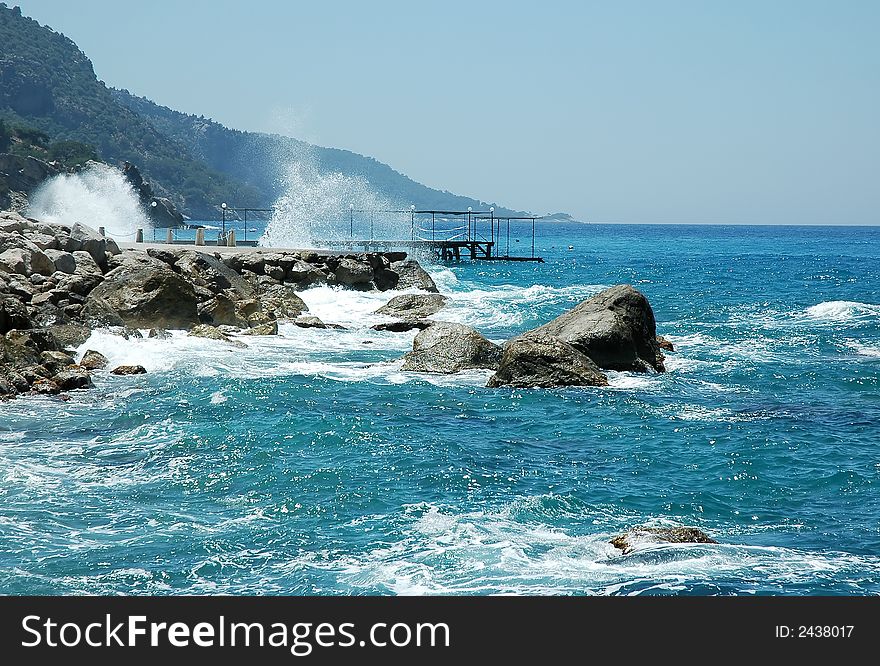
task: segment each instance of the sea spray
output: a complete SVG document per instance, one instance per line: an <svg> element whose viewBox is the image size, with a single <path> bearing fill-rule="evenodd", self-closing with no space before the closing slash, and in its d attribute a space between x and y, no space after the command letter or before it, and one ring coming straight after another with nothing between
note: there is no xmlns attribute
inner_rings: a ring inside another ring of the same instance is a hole
<svg viewBox="0 0 880 666"><path fill-rule="evenodd" d="M375 192L365 177L322 171L314 162L308 152L304 151L283 167L282 181L284 192L273 205L273 213L259 244L272 247L309 247L319 240L345 239L353 236L357 238L404 238L410 234L409 216L398 213L377 212L401 209L401 204Z"/></svg>
<svg viewBox="0 0 880 666"><path fill-rule="evenodd" d="M136 229L149 227L150 223L133 189L120 170L104 164L94 163L83 170L72 174L60 174L49 179L38 188L31 198L27 215L44 222L62 224L70 226L78 222L93 228L105 227L107 234L121 240L134 240Z"/></svg>

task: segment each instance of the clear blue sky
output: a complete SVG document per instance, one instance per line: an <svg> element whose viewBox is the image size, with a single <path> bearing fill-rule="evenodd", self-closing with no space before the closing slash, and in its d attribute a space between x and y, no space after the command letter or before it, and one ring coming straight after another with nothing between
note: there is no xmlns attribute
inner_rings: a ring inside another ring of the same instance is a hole
<svg viewBox="0 0 880 666"><path fill-rule="evenodd" d="M19 0L24 13L73 38L93 61L99 79L176 109L208 116L233 128L277 132L370 155L431 186L540 212L563 210L596 222L880 223L880 1L603 2L343 1L95 0Z"/></svg>

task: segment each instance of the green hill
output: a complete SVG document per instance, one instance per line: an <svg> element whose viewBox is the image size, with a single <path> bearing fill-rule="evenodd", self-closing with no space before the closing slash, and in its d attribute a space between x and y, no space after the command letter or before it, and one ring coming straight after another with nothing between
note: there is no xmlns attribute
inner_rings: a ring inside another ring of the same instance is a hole
<svg viewBox="0 0 880 666"><path fill-rule="evenodd" d="M320 173L334 172L365 179L376 193L402 206L413 203L422 208L452 209L483 208L491 204L423 186L377 160L344 150L313 146L292 138L231 130L205 117L182 114L121 90L112 90L96 77L90 60L72 40L0 3L0 118L9 126L32 127L48 136L61 148L76 146L68 141L93 146L102 160L109 162L128 161L138 165L158 195L169 197L181 211L193 218L216 218L218 202L226 201L236 206L262 207L273 203L280 192L278 165L295 156L305 156Z"/></svg>

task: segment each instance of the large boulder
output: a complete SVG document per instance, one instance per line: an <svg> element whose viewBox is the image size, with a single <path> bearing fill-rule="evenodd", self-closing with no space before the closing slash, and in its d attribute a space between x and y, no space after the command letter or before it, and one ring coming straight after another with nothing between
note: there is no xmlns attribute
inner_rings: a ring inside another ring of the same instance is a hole
<svg viewBox="0 0 880 666"><path fill-rule="evenodd" d="M422 267L417 261L410 259L401 261L393 262L391 268L399 277L396 287L398 289L404 289L413 288L435 293L439 291L432 278Z"/></svg>
<svg viewBox="0 0 880 666"><path fill-rule="evenodd" d="M291 286L284 284L268 285L263 287L258 297L262 311L272 314L276 318L293 319L308 311L308 306L295 292Z"/></svg>
<svg viewBox="0 0 880 666"><path fill-rule="evenodd" d="M133 263L120 266L107 274L102 282L90 292L83 311L85 315L94 315L99 317L108 311L118 316L127 327L143 328L187 329L198 322L197 300L194 288L189 282L166 265L158 263L154 265Z"/></svg>
<svg viewBox="0 0 880 666"><path fill-rule="evenodd" d="M574 347L552 336L533 334L511 340L504 348L497 371L489 380L487 387L511 386L521 388L546 388L570 386L604 386L608 384L607 378L591 359Z"/></svg>
<svg viewBox="0 0 880 666"><path fill-rule="evenodd" d="M461 324L445 322L435 322L417 335L413 342L413 351L404 355L403 371L451 374L467 369L493 369L497 367L501 354L501 348L488 340L473 328Z"/></svg>
<svg viewBox="0 0 880 666"><path fill-rule="evenodd" d="M347 286L359 289L370 289L373 285L374 271L369 263L350 258L343 258L339 260L334 272L337 283Z"/></svg>
<svg viewBox="0 0 880 666"><path fill-rule="evenodd" d="M51 259L38 247L23 237L17 247L10 247L0 253L0 273L5 272L29 277L34 273L47 276L55 272L55 266Z"/></svg>
<svg viewBox="0 0 880 666"><path fill-rule="evenodd" d="M80 223L75 223L70 230L68 239L64 249L69 252L82 251L87 252L98 265L106 265L107 240L95 230Z"/></svg>
<svg viewBox="0 0 880 666"><path fill-rule="evenodd" d="M212 292L216 294L231 291L228 295L235 299L249 299L254 297L254 287L239 274L217 258L206 253L189 250L184 250L176 253L177 257L173 267L195 284L207 287Z"/></svg>
<svg viewBox="0 0 880 666"><path fill-rule="evenodd" d="M248 325L246 318L240 315L237 306L237 302L225 295L221 293L210 299L199 304L198 309L199 318L202 323L217 326L224 325L233 326L241 328Z"/></svg>
<svg viewBox="0 0 880 666"><path fill-rule="evenodd" d="M56 270L66 274L71 274L75 273L77 265L75 257L71 253L61 250L53 249L48 249L44 250L45 254L52 260Z"/></svg>
<svg viewBox="0 0 880 666"><path fill-rule="evenodd" d="M718 542L699 529L691 527L659 527L639 526L613 538L610 542L613 546L623 551L623 555L633 551L636 546L643 544L690 543L717 544Z"/></svg>
<svg viewBox="0 0 880 666"><path fill-rule="evenodd" d="M601 369L644 372L653 369L660 373L664 371L664 356L657 343L655 318L650 304L644 295L629 285L619 285L603 291L548 323L531 331L525 335L553 336L571 345L591 358Z"/></svg>
<svg viewBox="0 0 880 666"><path fill-rule="evenodd" d="M434 314L444 307L448 301L448 297L438 294L402 294L393 298L387 303L374 312L405 320L416 320L425 318Z"/></svg>

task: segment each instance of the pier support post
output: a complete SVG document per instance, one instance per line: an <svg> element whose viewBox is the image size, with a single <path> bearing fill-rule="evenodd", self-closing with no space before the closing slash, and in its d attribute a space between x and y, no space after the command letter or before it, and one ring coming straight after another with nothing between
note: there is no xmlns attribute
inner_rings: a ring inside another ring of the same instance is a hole
<svg viewBox="0 0 880 666"><path fill-rule="evenodd" d="M136 230L136 235L135 242L138 243L143 243L144 241L143 230L144 229L140 228Z"/></svg>
<svg viewBox="0 0 880 666"><path fill-rule="evenodd" d="M172 228L168 228L166 231L166 243L169 244L173 244L174 241L173 230Z"/></svg>
<svg viewBox="0 0 880 666"><path fill-rule="evenodd" d="M227 241L227 247L236 247L236 243L235 230L233 229L228 232Z"/></svg>
<svg viewBox="0 0 880 666"><path fill-rule="evenodd" d="M205 237L203 228L198 228L200 229L196 229L196 233L195 244L197 246L205 246Z"/></svg>

